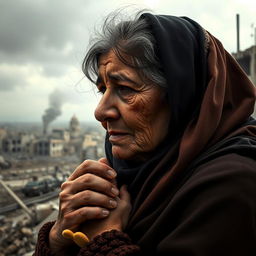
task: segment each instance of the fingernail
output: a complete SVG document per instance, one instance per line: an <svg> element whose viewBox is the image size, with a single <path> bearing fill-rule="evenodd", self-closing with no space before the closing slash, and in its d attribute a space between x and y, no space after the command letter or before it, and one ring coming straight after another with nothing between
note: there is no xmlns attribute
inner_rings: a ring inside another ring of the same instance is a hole
<svg viewBox="0 0 256 256"><path fill-rule="evenodd" d="M117 202L113 200L110 200L109 203L111 206L111 207L115 208L117 206Z"/></svg>
<svg viewBox="0 0 256 256"><path fill-rule="evenodd" d="M113 187L111 189L112 194L116 196L119 194L119 190L117 188Z"/></svg>
<svg viewBox="0 0 256 256"><path fill-rule="evenodd" d="M102 211L102 215L104 216L108 216L109 215L109 211L105 209L103 210Z"/></svg>
<svg viewBox="0 0 256 256"><path fill-rule="evenodd" d="M111 178L115 178L116 177L116 173L112 170L108 170L107 172L108 174Z"/></svg>

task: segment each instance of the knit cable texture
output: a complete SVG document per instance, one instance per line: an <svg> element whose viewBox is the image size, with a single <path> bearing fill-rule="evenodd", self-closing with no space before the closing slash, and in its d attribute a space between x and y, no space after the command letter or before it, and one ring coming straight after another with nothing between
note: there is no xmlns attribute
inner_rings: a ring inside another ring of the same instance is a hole
<svg viewBox="0 0 256 256"><path fill-rule="evenodd" d="M112 230L103 233L95 237L86 247L86 248L81 249L78 255L79 256L119 256L134 255L138 255L138 254L140 250L138 246L133 244L131 240L128 235L122 232L116 230Z"/></svg>
<svg viewBox="0 0 256 256"><path fill-rule="evenodd" d="M44 224L40 230L38 236L38 238L35 250L34 256L52 256L50 249L48 245L48 238L50 230L52 227L54 223L55 222L49 222L45 224Z"/></svg>

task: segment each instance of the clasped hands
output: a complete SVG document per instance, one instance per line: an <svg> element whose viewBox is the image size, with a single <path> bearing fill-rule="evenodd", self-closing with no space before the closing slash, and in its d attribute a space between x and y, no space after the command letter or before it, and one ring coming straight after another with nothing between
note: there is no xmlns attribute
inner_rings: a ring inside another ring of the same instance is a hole
<svg viewBox="0 0 256 256"><path fill-rule="evenodd" d="M49 243L52 253L58 255L70 246L73 246L72 241L65 238L61 235L62 231L66 229L70 229L74 232L79 231L85 233L90 240L102 233L113 229L122 231L126 226L131 208L129 193L127 191L125 186L122 186L119 191L116 185L116 172L109 165L106 158L103 158L98 161L87 160L80 164L66 181L62 184L59 196L59 213L56 221L49 234Z"/></svg>

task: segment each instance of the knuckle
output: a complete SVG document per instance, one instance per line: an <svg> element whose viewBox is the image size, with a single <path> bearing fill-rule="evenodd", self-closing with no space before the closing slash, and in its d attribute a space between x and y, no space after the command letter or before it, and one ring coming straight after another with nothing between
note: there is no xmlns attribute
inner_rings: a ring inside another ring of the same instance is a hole
<svg viewBox="0 0 256 256"><path fill-rule="evenodd" d="M102 206L106 206L109 207L109 204L111 203L109 203L111 199L106 196L101 194L100 196L99 194L98 201L98 205Z"/></svg>
<svg viewBox="0 0 256 256"><path fill-rule="evenodd" d="M92 161L87 159L86 161L85 159L81 165L84 169L85 168L89 166L90 166L90 165Z"/></svg>
<svg viewBox="0 0 256 256"><path fill-rule="evenodd" d="M62 183L60 187L62 191L66 186L66 182L68 181L66 181Z"/></svg>
<svg viewBox="0 0 256 256"><path fill-rule="evenodd" d="M95 207L95 217L98 218L102 217L102 208L98 207Z"/></svg>
<svg viewBox="0 0 256 256"><path fill-rule="evenodd" d="M66 181L62 183L61 186L61 190L63 190L71 184L71 181Z"/></svg>
<svg viewBox="0 0 256 256"><path fill-rule="evenodd" d="M93 175L89 173L86 173L83 177L83 182L86 183L91 183L92 179L93 179Z"/></svg>
<svg viewBox="0 0 256 256"><path fill-rule="evenodd" d="M83 193L83 199L85 202L89 202L92 195L92 192L89 190L85 190Z"/></svg>
<svg viewBox="0 0 256 256"><path fill-rule="evenodd" d="M64 219L68 216L69 216L70 213L72 213L72 208L71 210L70 204L66 203L62 203L61 205L60 203L59 210L59 211L63 219Z"/></svg>
<svg viewBox="0 0 256 256"><path fill-rule="evenodd" d="M66 193L65 191L61 191L59 194L59 201L62 202L70 201L70 194Z"/></svg>
<svg viewBox="0 0 256 256"><path fill-rule="evenodd" d="M104 205L109 205L109 203L112 199L113 201L113 199L105 195L102 195L100 198L101 204Z"/></svg>
<svg viewBox="0 0 256 256"><path fill-rule="evenodd" d="M63 213L67 212L68 208L67 205L61 205L60 207L60 211Z"/></svg>
<svg viewBox="0 0 256 256"><path fill-rule="evenodd" d="M60 191L59 196L60 201L64 201L67 197L67 193L64 191Z"/></svg>
<svg viewBox="0 0 256 256"><path fill-rule="evenodd" d="M83 207L85 208L81 208L78 212L78 215L84 219L84 220L89 219L89 214L90 216L89 211L87 207Z"/></svg>
<svg viewBox="0 0 256 256"><path fill-rule="evenodd" d="M111 193L111 190L113 186L111 183L105 180L105 181L102 182L102 190L105 191L109 191L107 192Z"/></svg>
<svg viewBox="0 0 256 256"><path fill-rule="evenodd" d="M84 166L86 166L88 164L88 160L84 160L81 165Z"/></svg>
<svg viewBox="0 0 256 256"><path fill-rule="evenodd" d="M65 198L65 192L63 191L62 190L59 194L59 199L61 200Z"/></svg>

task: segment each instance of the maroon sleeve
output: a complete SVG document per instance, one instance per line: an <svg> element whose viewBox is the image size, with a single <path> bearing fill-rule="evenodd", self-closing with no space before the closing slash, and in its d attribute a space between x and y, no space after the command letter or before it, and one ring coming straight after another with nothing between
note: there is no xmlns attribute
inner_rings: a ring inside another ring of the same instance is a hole
<svg viewBox="0 0 256 256"><path fill-rule="evenodd" d="M102 234L95 237L87 246L87 247L80 250L79 256L92 256L96 255L105 256L128 256L128 255L132 256L139 255L140 248L136 245L132 244L132 242L128 235L122 232L116 230L112 230L102 233Z"/></svg>
<svg viewBox="0 0 256 256"><path fill-rule="evenodd" d="M34 252L33 256L52 256L51 251L50 253L49 242L49 238L48 240L50 230L54 224L54 222L49 222L45 224L44 224L40 230L38 234L38 238L35 250L35 254Z"/></svg>
<svg viewBox="0 0 256 256"><path fill-rule="evenodd" d="M132 244L132 242L128 235L122 232L115 230L110 230L112 231L105 232L97 236L89 243L87 247L79 250L76 250L79 247L75 247L76 249L72 249L72 252L68 251L66 255L91 256L97 255L104 256L132 256L139 255L139 246ZM51 256L53 255L50 250L49 245L49 232L55 222L48 222L42 226L39 232L36 246L34 256Z"/></svg>
<svg viewBox="0 0 256 256"><path fill-rule="evenodd" d="M49 234L51 229L55 222L47 222L47 223L43 225L39 231L38 236L37 245L36 243L35 253L32 255L35 256L53 256L49 246ZM65 250L59 254L62 256L73 256L77 255L79 251L79 247L74 244L74 246L63 249Z"/></svg>

